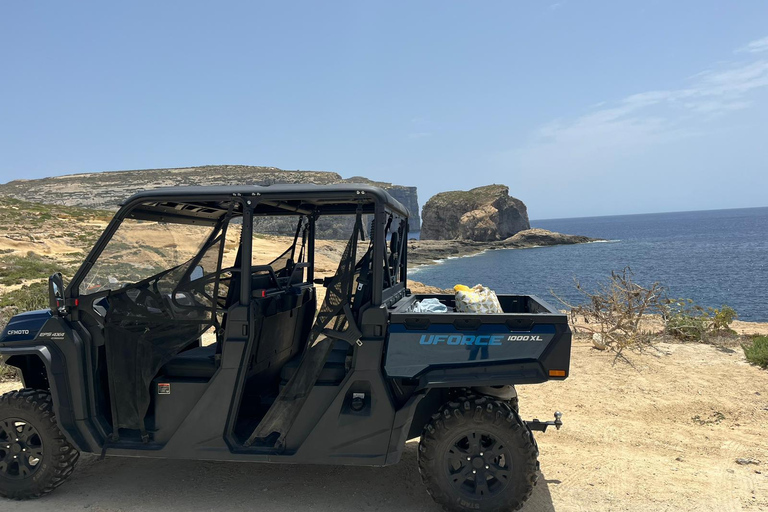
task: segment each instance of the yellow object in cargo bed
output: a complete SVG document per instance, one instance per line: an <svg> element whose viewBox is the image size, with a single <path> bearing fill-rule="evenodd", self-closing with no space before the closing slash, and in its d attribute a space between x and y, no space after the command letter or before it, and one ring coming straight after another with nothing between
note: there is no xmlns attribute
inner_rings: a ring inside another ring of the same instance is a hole
<svg viewBox="0 0 768 512"><path fill-rule="evenodd" d="M479 313L504 313L496 295L492 290L479 284L472 288L459 284L454 286L455 296L456 311L460 312Z"/></svg>

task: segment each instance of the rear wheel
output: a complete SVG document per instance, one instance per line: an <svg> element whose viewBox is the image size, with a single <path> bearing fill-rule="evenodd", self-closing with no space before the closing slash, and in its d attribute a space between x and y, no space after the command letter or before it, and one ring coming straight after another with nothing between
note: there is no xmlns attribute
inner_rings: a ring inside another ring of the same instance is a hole
<svg viewBox="0 0 768 512"><path fill-rule="evenodd" d="M473 511L480 510L489 512L515 510L520 509L532 492L538 476L538 452L532 435L517 414L506 402L480 396L461 397L444 405L425 427L419 447L419 467L422 479L434 500L450 511Z"/></svg>
<svg viewBox="0 0 768 512"><path fill-rule="evenodd" d="M58 428L53 412L50 394L46 391L27 389L6 393L0 397L0 496L13 499L26 499L39 497L53 490L65 480L72 472L80 453L68 442Z"/></svg>
<svg viewBox="0 0 768 512"><path fill-rule="evenodd" d="M505 401L510 408L516 413L519 414L519 401L518 397L514 397L506 401L505 399Z"/></svg>

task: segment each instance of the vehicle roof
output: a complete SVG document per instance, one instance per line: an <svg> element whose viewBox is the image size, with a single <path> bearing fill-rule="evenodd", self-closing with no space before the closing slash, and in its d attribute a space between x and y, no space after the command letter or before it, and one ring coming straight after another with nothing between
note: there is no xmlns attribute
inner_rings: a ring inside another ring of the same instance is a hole
<svg viewBox="0 0 768 512"><path fill-rule="evenodd" d="M231 197L255 197L257 204L257 213L267 215L291 214L313 211L330 214L338 214L353 213L360 203L370 206L364 210L370 214L373 202L379 203L405 217L409 215L408 209L385 190L375 186L351 183L328 185L301 184L247 185L169 187L152 189L136 193L127 199L122 205L146 211L151 210L168 212L172 208L176 214L182 213L177 207L170 207L170 203L178 204L201 205L209 201L214 202L226 200ZM155 203L152 207L147 204Z"/></svg>

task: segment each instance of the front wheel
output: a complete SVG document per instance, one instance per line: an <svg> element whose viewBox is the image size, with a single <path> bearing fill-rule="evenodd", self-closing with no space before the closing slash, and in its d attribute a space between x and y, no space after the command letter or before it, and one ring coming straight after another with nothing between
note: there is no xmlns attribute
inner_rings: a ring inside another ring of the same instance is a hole
<svg viewBox="0 0 768 512"><path fill-rule="evenodd" d="M518 510L530 496L538 477L538 452L531 433L517 414L507 403L487 397L458 397L444 405L425 427L419 446L419 468L423 481L434 500L450 512L481 511L492 512Z"/></svg>
<svg viewBox="0 0 768 512"><path fill-rule="evenodd" d="M80 453L66 439L58 428L53 411L51 397L47 391L24 389L19 391L13 391L0 396L0 496L13 499L23 499L36 498L50 492L62 483L72 472Z"/></svg>

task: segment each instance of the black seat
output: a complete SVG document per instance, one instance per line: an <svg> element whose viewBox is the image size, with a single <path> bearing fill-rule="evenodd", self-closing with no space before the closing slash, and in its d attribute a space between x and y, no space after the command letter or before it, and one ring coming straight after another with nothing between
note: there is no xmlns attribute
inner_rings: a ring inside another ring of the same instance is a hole
<svg viewBox="0 0 768 512"><path fill-rule="evenodd" d="M334 345L318 378L316 383L323 384L337 384L343 380L347 372L346 360L351 346L343 340L337 340ZM284 365L281 372L281 384L285 385L296 372L300 363L301 358L301 354L299 354Z"/></svg>
<svg viewBox="0 0 768 512"><path fill-rule="evenodd" d="M216 344L200 347L185 351L178 354L162 367L161 373L168 377L191 378L211 378L216 370L216 360L215 362Z"/></svg>

